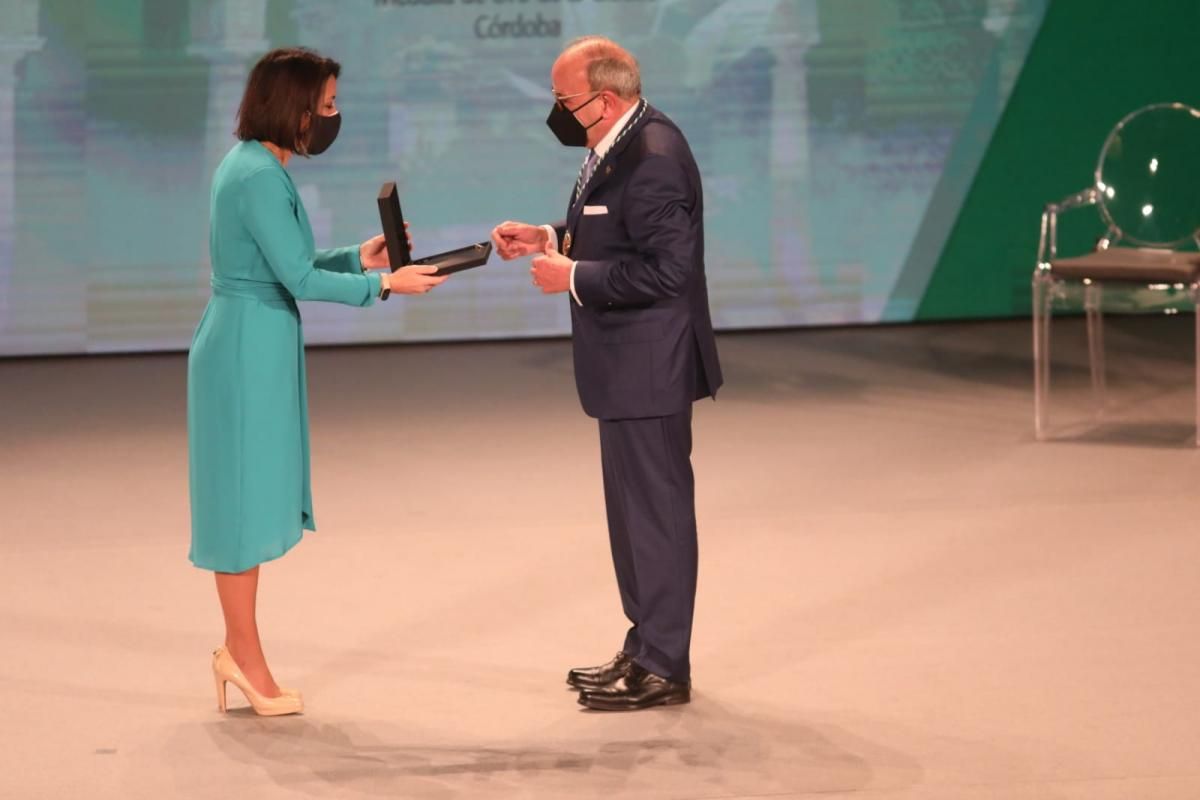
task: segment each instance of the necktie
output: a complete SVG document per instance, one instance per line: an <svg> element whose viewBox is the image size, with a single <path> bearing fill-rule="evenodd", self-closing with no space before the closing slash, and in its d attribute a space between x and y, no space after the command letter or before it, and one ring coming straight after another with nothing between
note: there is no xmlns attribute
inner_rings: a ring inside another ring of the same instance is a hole
<svg viewBox="0 0 1200 800"><path fill-rule="evenodd" d="M581 197L583 190L589 182L594 172L598 159L594 150L589 150L589 154L581 168L575 191L575 199L576 201Z"/></svg>

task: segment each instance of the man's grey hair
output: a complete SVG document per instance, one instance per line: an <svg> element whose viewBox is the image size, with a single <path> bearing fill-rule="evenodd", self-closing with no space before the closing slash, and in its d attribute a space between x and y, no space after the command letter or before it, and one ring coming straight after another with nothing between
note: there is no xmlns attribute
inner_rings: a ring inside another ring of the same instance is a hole
<svg viewBox="0 0 1200 800"><path fill-rule="evenodd" d="M624 100L632 100L639 97L642 89L638 62L634 56L614 41L605 37L592 35L578 38L568 43L563 52L578 52L587 62L586 68L590 89L594 91L609 90Z"/></svg>

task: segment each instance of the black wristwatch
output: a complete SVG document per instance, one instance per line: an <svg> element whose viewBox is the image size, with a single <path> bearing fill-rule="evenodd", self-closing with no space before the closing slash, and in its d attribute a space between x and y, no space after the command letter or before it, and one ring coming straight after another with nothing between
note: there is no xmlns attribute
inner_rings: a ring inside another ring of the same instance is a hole
<svg viewBox="0 0 1200 800"><path fill-rule="evenodd" d="M381 286L378 298L381 301L386 301L389 297L391 293L389 282L386 275L381 272Z"/></svg>

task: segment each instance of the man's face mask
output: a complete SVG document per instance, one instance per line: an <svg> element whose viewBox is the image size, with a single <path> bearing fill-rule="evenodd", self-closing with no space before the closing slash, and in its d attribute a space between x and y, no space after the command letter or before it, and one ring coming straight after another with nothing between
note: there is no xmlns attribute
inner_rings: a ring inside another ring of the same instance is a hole
<svg viewBox="0 0 1200 800"><path fill-rule="evenodd" d="M554 105L546 121L547 125L563 145L575 147L587 147L587 132L593 127L603 119L599 118L589 125L585 126L575 117L576 113L600 97L601 93L597 92L593 97L573 109L568 109L563 100L588 92L583 92L575 94L563 96L556 98Z"/></svg>
<svg viewBox="0 0 1200 800"><path fill-rule="evenodd" d="M337 137L340 129L341 121L340 112L329 116L324 116L316 114L311 117L311 125L306 149L307 155L317 155L323 153L330 147Z"/></svg>

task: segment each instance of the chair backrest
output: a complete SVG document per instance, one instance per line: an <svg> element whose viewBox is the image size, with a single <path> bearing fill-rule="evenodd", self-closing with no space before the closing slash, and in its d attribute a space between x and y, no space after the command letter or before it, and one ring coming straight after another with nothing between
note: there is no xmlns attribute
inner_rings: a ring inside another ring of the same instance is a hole
<svg viewBox="0 0 1200 800"><path fill-rule="evenodd" d="M1162 103L1143 107L1123 118L1114 128L1105 142L1095 173L1095 182L1101 214L1115 238L1134 245L1173 248L1189 242L1200 242L1200 111L1180 103Z"/></svg>

